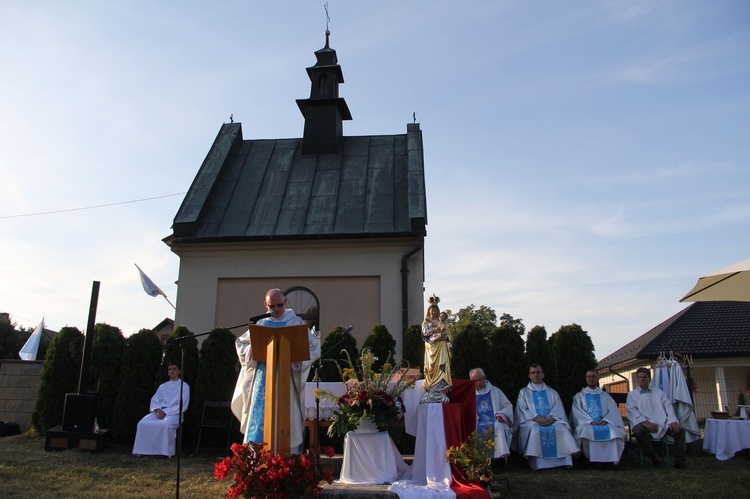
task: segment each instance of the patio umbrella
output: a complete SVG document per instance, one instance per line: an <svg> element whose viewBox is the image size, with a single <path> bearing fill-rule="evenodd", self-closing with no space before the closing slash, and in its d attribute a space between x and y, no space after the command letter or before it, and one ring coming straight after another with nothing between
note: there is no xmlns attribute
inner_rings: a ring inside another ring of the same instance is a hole
<svg viewBox="0 0 750 499"><path fill-rule="evenodd" d="M697 283L679 302L717 301L737 301L750 302L750 259L748 259L699 278Z"/></svg>

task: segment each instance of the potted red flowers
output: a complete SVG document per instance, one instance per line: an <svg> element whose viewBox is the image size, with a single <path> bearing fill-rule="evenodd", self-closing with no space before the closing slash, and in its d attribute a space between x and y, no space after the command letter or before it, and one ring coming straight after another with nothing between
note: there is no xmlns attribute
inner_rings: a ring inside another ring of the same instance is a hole
<svg viewBox="0 0 750 499"><path fill-rule="evenodd" d="M228 498L251 498L289 499L308 498L317 496L322 489L321 482L331 483L334 479L330 472L320 472L315 469L314 460L308 451L304 454L275 454L268 450L265 443L258 444L250 443L244 445L236 443L231 446L231 455L215 465L215 479L222 480L229 476L234 480L227 494ZM323 448L329 457L333 455L333 448Z"/></svg>

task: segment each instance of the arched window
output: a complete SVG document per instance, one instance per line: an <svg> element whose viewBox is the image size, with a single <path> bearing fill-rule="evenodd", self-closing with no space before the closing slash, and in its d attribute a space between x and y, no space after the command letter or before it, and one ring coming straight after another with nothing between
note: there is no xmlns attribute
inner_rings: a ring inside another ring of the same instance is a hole
<svg viewBox="0 0 750 499"><path fill-rule="evenodd" d="M289 289L284 293L289 307L291 307L299 317L305 321L310 328L315 327L317 336L319 333L319 301L316 295L310 289L303 287L294 287Z"/></svg>

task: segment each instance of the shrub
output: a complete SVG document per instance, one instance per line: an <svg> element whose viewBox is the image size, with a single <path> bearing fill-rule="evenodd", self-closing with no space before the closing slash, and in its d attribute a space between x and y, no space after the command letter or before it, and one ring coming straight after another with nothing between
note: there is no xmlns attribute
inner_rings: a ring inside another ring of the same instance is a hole
<svg viewBox="0 0 750 499"><path fill-rule="evenodd" d="M38 432L43 433L48 429L62 424L65 399L65 394L77 391L82 356L83 338L81 331L74 327L63 327L54 338L50 344L43 366L42 377L35 408L32 418L32 426Z"/></svg>
<svg viewBox="0 0 750 499"><path fill-rule="evenodd" d="M395 340L389 332L386 326L378 323L371 331L363 344L362 350L369 349L375 357L373 368L377 370L381 369L383 365L390 357L391 361L395 355L395 348L396 344Z"/></svg>
<svg viewBox="0 0 750 499"><path fill-rule="evenodd" d="M95 334L92 346L89 389L97 391L96 415L100 428L112 428L115 405L121 381L122 360L125 348L125 339L120 329L100 322L95 327Z"/></svg>
<svg viewBox="0 0 750 499"><path fill-rule="evenodd" d="M122 444L132 444L135 436L138 421L149 412L150 400L156 390L156 379L163 351L162 345L154 332L148 329L144 329L125 340L121 378L117 399L115 403L115 413L113 419L112 434L115 441Z"/></svg>

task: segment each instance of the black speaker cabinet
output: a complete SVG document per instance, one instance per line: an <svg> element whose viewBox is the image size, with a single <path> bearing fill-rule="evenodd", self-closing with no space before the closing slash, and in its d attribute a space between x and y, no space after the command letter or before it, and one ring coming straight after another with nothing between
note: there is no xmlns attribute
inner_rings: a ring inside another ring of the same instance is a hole
<svg viewBox="0 0 750 499"><path fill-rule="evenodd" d="M63 431L80 432L92 432L96 410L96 403L97 393L82 394L74 393L66 393L65 400L62 427Z"/></svg>

